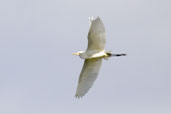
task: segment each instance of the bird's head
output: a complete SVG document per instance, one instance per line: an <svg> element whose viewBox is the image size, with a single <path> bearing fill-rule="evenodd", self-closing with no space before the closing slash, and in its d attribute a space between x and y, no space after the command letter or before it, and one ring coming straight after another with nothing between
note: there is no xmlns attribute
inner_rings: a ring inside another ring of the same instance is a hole
<svg viewBox="0 0 171 114"><path fill-rule="evenodd" d="M89 58L86 52L85 54L85 51L79 51L76 53L71 53L74 55L78 55L80 58L85 59Z"/></svg>
<svg viewBox="0 0 171 114"><path fill-rule="evenodd" d="M79 51L75 53L71 53L74 55L78 55L79 56L83 53L85 52L83 51Z"/></svg>

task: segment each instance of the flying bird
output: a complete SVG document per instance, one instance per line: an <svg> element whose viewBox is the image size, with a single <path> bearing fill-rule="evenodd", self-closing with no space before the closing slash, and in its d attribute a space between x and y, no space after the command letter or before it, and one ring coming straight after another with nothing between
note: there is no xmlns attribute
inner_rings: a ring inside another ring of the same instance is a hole
<svg viewBox="0 0 171 114"><path fill-rule="evenodd" d="M75 96L77 98L79 98L85 95L92 86L97 77L100 70L101 64L102 64L102 60L103 58L106 59L113 56L124 56L127 54L113 54L109 51L105 51L106 38L106 34L104 25L100 17L95 18L91 17L89 18L90 24L90 26L88 34L88 46L86 50L87 51L78 51L77 53L73 53L73 55L78 55L80 58L85 59L83 67L79 77L78 84Z"/></svg>

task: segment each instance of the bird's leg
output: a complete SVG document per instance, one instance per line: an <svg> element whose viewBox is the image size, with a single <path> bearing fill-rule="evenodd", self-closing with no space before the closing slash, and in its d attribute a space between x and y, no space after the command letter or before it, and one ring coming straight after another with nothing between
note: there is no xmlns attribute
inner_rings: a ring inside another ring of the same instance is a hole
<svg viewBox="0 0 171 114"><path fill-rule="evenodd" d="M126 54L113 54L109 52L105 53L109 56L108 57L116 56L117 57L122 56L126 56Z"/></svg>
<svg viewBox="0 0 171 114"><path fill-rule="evenodd" d="M126 56L126 54L111 54L111 56L118 56L116 57L122 56Z"/></svg>

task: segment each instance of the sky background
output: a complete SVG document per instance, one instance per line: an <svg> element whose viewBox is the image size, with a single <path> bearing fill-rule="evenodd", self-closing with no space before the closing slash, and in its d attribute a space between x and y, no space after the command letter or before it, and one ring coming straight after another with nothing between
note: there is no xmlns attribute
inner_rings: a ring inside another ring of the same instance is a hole
<svg viewBox="0 0 171 114"><path fill-rule="evenodd" d="M1 0L0 3L0 114L108 114L171 114L171 13L170 0L83 0L20 0ZM107 39L106 50L112 50L113 53L127 53L127 57L112 58L108 61L103 60L102 68L94 85L87 94L83 98L78 100L74 97L77 85L78 78L84 61L78 57L71 54L80 50L85 50L87 46L87 36L89 27L88 16L100 16L104 23L107 33Z"/></svg>

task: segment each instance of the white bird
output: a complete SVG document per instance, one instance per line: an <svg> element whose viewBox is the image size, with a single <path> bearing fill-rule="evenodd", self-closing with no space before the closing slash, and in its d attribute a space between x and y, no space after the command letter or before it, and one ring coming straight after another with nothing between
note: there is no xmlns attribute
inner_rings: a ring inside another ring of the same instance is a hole
<svg viewBox="0 0 171 114"><path fill-rule="evenodd" d="M88 35L88 46L86 51L80 51L76 53L73 53L73 55L77 55L81 57L79 58L85 59L83 67L81 72L80 75L78 83L77 90L75 96L75 97L79 98L85 95L92 86L98 75L102 62L102 58L106 58L105 59L112 56L124 56L127 54L112 54L111 52L107 51L104 50L106 42L106 35L105 28L103 23L99 17L95 18L91 17L89 18L90 22L90 27Z"/></svg>

